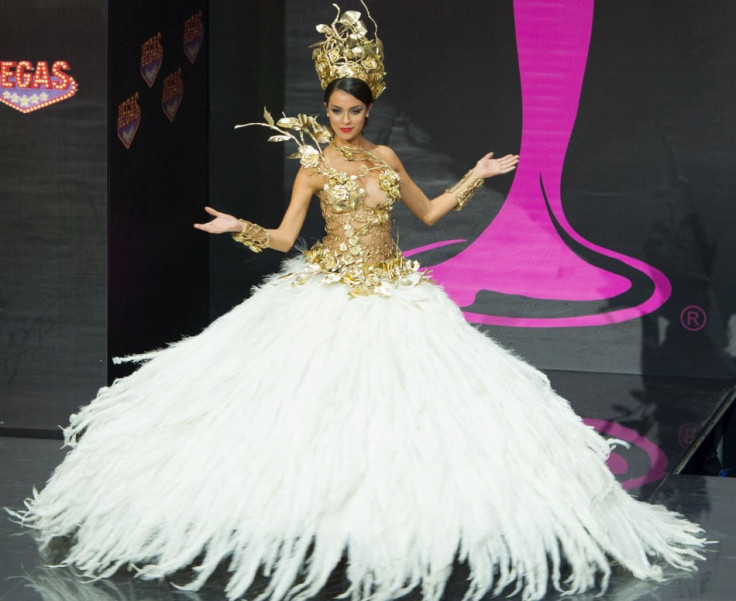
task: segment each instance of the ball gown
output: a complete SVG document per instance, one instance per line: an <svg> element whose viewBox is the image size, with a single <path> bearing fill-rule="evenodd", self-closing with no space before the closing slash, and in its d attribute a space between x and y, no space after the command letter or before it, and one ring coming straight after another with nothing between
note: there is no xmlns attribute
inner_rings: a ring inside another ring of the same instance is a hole
<svg viewBox="0 0 736 601"><path fill-rule="evenodd" d="M572 411L568 403L555 393L545 375L467 323L443 290L398 251L391 237L391 206L399 200L399 176L374 153L335 148L354 168L341 171L331 166L322 151L301 143L297 157L324 176L325 186L319 195L327 234L315 247L288 261L248 298L199 334L135 359L143 363L132 375L116 381L71 418L64 435L71 449L45 486L16 517L37 531L42 545L66 536L70 546L63 563L96 578L130 566L142 578L160 578L194 565L194 580L173 582L197 590L223 561L230 573L226 594L230 600L243 596L260 573L269 577L264 599L307 598L317 593L344 556L349 593L356 599L389 600L417 586L428 601L438 601L453 565L464 561L470 570L467 599L517 589L526 601L543 597L549 587L576 592L606 585L613 561L640 578L661 579L663 563L690 571L702 555L703 535L698 526L664 508L635 500L622 489L605 465L611 446Z"/></svg>

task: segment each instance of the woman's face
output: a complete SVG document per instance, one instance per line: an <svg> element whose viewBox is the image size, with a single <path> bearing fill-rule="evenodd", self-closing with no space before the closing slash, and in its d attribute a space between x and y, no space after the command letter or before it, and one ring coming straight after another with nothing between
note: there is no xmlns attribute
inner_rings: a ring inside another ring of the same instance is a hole
<svg viewBox="0 0 736 601"><path fill-rule="evenodd" d="M337 88L331 95L326 107L331 127L335 134L335 143L342 145L353 143L360 139L370 107L366 105L354 96Z"/></svg>

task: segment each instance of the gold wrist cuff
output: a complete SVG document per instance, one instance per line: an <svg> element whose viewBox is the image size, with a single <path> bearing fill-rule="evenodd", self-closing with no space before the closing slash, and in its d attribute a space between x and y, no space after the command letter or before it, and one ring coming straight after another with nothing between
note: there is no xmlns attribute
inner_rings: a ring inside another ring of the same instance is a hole
<svg viewBox="0 0 736 601"><path fill-rule="evenodd" d="M237 242L244 244L252 251L257 253L268 247L270 243L270 234L261 226L241 219L239 220L243 225L243 230L232 234L232 238Z"/></svg>
<svg viewBox="0 0 736 601"><path fill-rule="evenodd" d="M472 199L475 194L483 185L484 179L473 174L473 168L465 174L461 180L445 191L451 194L457 192L457 205L454 210L459 211L463 209L468 202Z"/></svg>

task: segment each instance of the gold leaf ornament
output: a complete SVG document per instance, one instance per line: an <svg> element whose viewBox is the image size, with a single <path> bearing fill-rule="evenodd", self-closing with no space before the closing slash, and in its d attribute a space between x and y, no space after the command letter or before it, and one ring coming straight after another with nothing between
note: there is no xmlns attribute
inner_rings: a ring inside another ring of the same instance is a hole
<svg viewBox="0 0 736 601"><path fill-rule="evenodd" d="M294 118L286 117L282 117L276 122L276 126L290 129L294 129L299 127L299 120Z"/></svg>
<svg viewBox="0 0 736 601"><path fill-rule="evenodd" d="M356 11L345 11L342 15L339 20L340 23L349 28L357 24L361 26L360 19L361 14ZM332 4L337 8L339 14L340 9L336 4ZM363 26L363 34L367 33Z"/></svg>
<svg viewBox="0 0 736 601"><path fill-rule="evenodd" d="M321 155L317 150L310 146L306 146L299 150L301 154L299 158L302 166L306 168L316 168L319 164L321 160Z"/></svg>
<svg viewBox="0 0 736 601"><path fill-rule="evenodd" d="M273 126L274 124L274 120L272 116L266 108L265 106L264 109L264 114L263 112L264 119L268 125Z"/></svg>

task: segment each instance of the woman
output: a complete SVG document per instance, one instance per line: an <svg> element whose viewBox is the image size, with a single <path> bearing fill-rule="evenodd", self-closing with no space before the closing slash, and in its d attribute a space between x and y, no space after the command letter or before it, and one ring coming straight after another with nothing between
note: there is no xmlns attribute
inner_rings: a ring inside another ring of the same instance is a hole
<svg viewBox="0 0 736 601"><path fill-rule="evenodd" d="M329 147L324 150L324 158L328 165L336 170L357 176L365 163L375 164L383 162L397 175L400 183L400 199L417 217L430 226L454 209L458 209L462 191L482 183L482 179L511 172L518 162L518 155L507 155L500 159L494 159L492 152L480 159L477 164L467 175L467 188L460 186L430 201L409 177L396 154L388 146L377 146L363 137L363 130L368 119L373 102L372 92L366 83L356 78L342 78L331 81L325 89L324 101L333 137ZM296 177L289 207L278 229L267 231L269 239L268 247L284 252L291 249L301 230L309 203L324 187L324 176L318 169L301 167ZM207 207L206 211L216 218L206 224L195 224L196 228L215 234L228 232L239 233L247 226L234 217ZM366 180L366 194L363 201L366 205L374 207L386 202L385 193L379 191L374 176ZM360 152L360 159L347 159L342 152L343 147Z"/></svg>
<svg viewBox="0 0 736 601"><path fill-rule="evenodd" d="M317 29L326 36L314 52L332 134L311 117L272 119L267 112L265 126L278 132L271 140L296 142L301 165L282 225L272 231L208 208L212 221L194 226L209 233L229 232L252 249L290 249L299 233L311 196L318 195L326 223L324 240L289 262L250 298L195 337L137 359L149 359L136 373L115 383L72 419L65 436L73 449L20 519L40 531L44 545L59 536L73 536L65 563L102 577L127 564L149 579L165 576L194 563L199 576L188 585L196 590L223 560L232 573L226 592L231 600L245 593L260 569L271 579L264 595L278 601L291 594L306 599L320 590L344 555L353 598L392 599L419 585L426 599L438 600L455 561L466 562L470 569L469 600L516 586L526 601L543 597L549 585L576 593L607 582L613 559L641 578L661 578L661 568L647 557L661 558L680 569L692 569L704 542L699 527L663 508L635 501L622 490L604 464L610 446L580 420L551 388L545 376L467 324L446 295L399 252L391 237L391 206L400 199L428 225L467 203L485 178L513 171L519 157L485 155L458 184L431 202L413 183L391 148L370 143L362 134L374 100L383 90L383 53L379 39L369 40L358 13L348 12Z"/></svg>

